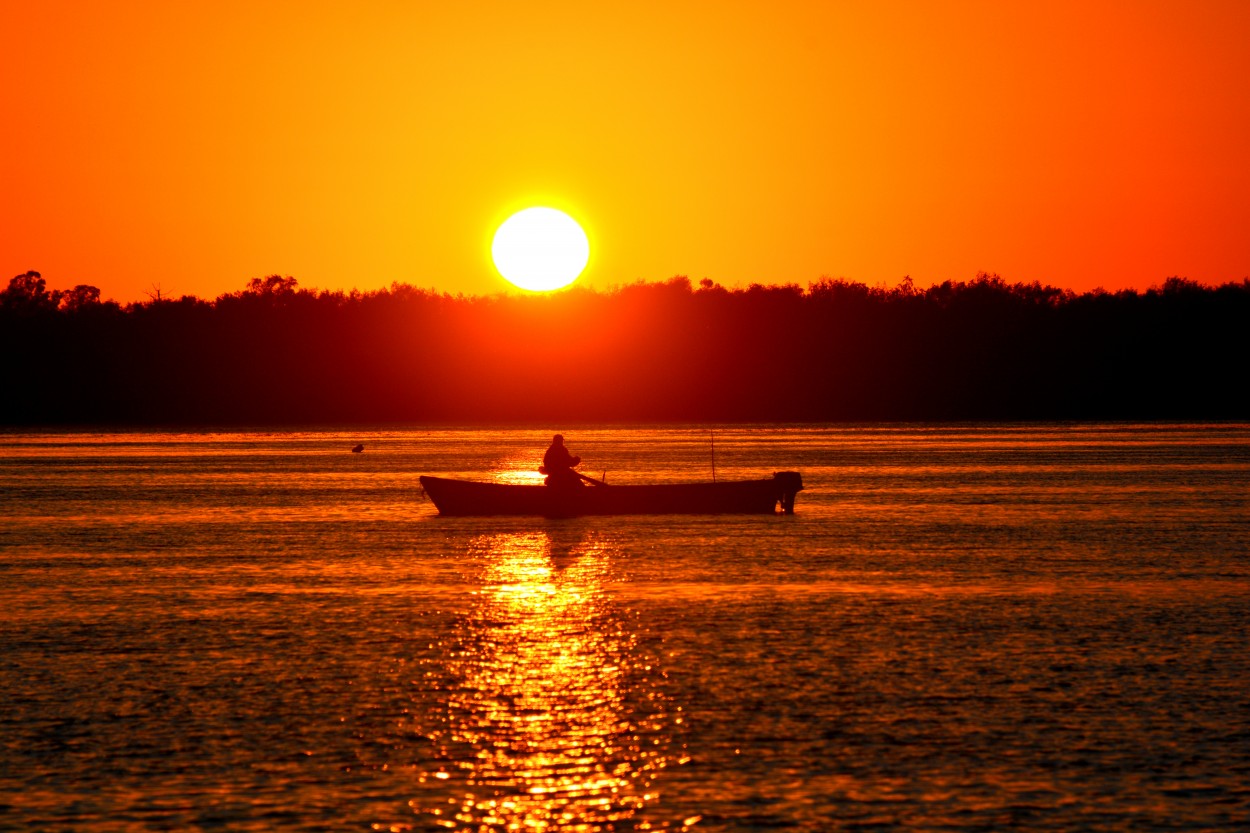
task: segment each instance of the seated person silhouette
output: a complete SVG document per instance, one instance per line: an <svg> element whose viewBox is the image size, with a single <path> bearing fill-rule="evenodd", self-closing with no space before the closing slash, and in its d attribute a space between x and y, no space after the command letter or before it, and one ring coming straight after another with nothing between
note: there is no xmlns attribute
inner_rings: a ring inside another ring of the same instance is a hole
<svg viewBox="0 0 1250 833"><path fill-rule="evenodd" d="M581 458L572 455L564 445L564 437L560 434L556 434L551 445L544 454L542 471L547 475L545 482L548 486L559 487L582 487L581 477L572 469L581 462Z"/></svg>

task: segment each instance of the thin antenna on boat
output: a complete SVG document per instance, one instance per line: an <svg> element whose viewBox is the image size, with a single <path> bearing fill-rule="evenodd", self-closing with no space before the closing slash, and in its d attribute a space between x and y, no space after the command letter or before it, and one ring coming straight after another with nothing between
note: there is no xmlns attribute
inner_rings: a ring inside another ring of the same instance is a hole
<svg viewBox="0 0 1250 833"><path fill-rule="evenodd" d="M714 431L709 429L710 440L711 444L711 454L712 472L713 482L716 482L715 457L714 435Z"/></svg>

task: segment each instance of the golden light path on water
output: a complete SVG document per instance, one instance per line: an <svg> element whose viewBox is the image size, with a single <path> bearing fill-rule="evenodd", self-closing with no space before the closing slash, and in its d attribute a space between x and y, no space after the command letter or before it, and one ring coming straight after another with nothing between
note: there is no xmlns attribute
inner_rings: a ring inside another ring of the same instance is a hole
<svg viewBox="0 0 1250 833"><path fill-rule="evenodd" d="M471 612L462 619L440 664L426 676L443 687L441 724L424 731L439 747L438 768L422 773L419 780L440 779L450 788L446 806L412 806L447 828L479 831L564 829L590 831L619 829L622 823L639 830L669 827L635 818L642 808L656 800L655 778L665 767L688 760L672 734L682 723L681 709L670 704L658 685L663 672L646 658L604 589L610 554L602 544L576 536L564 541L545 532L488 534L474 538L469 552L484 559L484 577ZM674 829L686 829L700 820L696 816L673 824Z"/></svg>

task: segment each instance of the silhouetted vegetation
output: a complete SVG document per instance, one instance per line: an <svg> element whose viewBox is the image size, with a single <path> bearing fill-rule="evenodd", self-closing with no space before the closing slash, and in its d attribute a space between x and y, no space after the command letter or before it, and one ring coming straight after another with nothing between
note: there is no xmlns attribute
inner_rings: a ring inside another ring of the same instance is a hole
<svg viewBox="0 0 1250 833"><path fill-rule="evenodd" d="M1213 288L1175 277L1148 291L1075 293L1038 284L1010 284L992 274L917 290L908 279L892 289L826 278L809 286L758 286L731 291L705 280L695 287L684 277L601 292L577 289L545 296L457 297L398 284L379 291L342 293L301 289L293 277L254 278L244 290L207 301L188 296L125 305L100 300L100 290L86 285L51 293L38 272L27 272L0 293L0 422L7 424L277 424L409 422L750 421L1246 418L1245 369L1250 363L1250 279Z"/></svg>

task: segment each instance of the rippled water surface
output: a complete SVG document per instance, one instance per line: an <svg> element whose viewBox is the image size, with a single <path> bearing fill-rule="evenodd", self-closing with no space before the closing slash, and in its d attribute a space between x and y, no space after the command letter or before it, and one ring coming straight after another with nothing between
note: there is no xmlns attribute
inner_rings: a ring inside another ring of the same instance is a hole
<svg viewBox="0 0 1250 833"><path fill-rule="evenodd" d="M0 453L0 829L129 830L999 830L1236 830L1250 815L1250 425L1038 425L717 428L716 477L729 480L798 469L807 483L794 516L596 518L567 520L440 518L418 490L421 473L520 482L532 479L549 431L479 430L161 434L7 433ZM610 483L711 479L711 435L706 428L564 428L570 447Z"/></svg>

